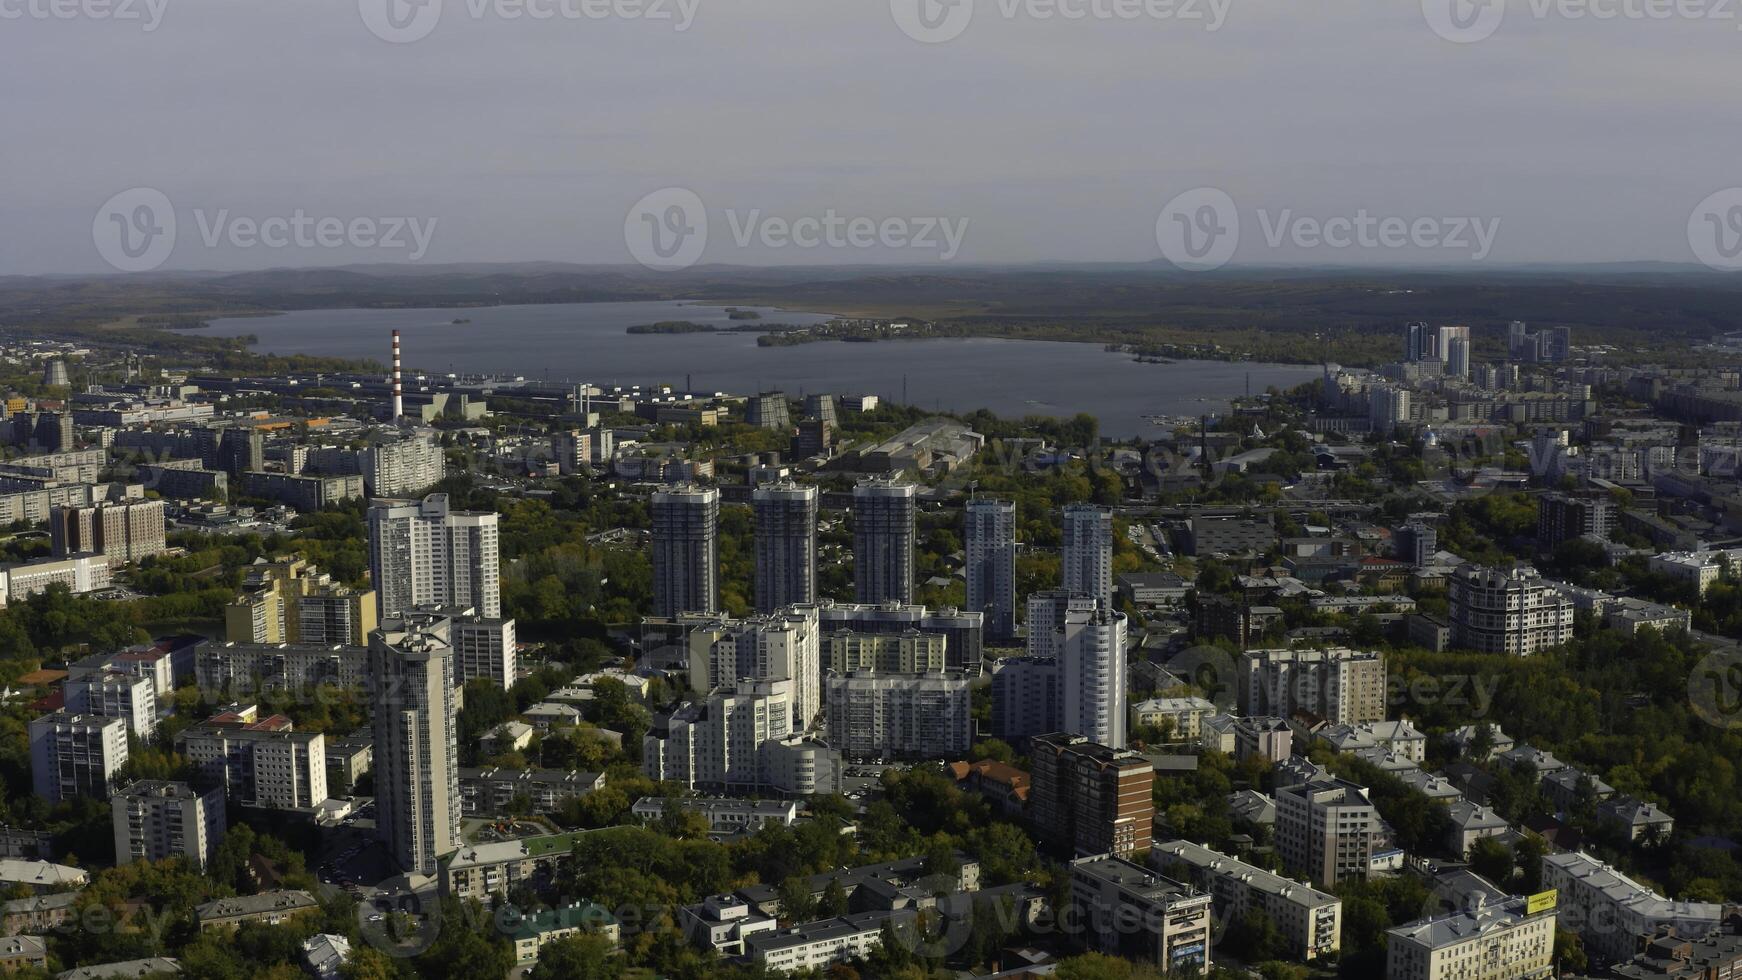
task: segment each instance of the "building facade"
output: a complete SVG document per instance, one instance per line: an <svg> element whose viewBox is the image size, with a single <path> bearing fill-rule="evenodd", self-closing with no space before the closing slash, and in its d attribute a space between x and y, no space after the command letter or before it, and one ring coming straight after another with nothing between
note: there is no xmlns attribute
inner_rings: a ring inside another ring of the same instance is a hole
<svg viewBox="0 0 1742 980"><path fill-rule="evenodd" d="M461 845L455 688L457 675L447 619L418 615L404 620L388 620L371 636L368 651L374 738L373 762L377 811L377 835L394 861L407 873L435 874L438 858Z"/></svg>
<svg viewBox="0 0 1742 980"><path fill-rule="evenodd" d="M654 574L654 615L675 616L686 613L710 614L718 611L718 537L719 493L717 489L685 484L653 493L650 504L653 524L652 563Z"/></svg>
<svg viewBox="0 0 1742 980"><path fill-rule="evenodd" d="M488 619L501 617L498 514L451 510L447 494L433 494L420 501L376 500L369 510L371 574L378 601L378 620L384 623L423 606L469 607Z"/></svg>
<svg viewBox="0 0 1742 980"><path fill-rule="evenodd" d="M854 522L855 594L858 602L873 604L891 602L912 603L914 595L917 488L914 484L890 480L869 480L856 485L853 496Z"/></svg>

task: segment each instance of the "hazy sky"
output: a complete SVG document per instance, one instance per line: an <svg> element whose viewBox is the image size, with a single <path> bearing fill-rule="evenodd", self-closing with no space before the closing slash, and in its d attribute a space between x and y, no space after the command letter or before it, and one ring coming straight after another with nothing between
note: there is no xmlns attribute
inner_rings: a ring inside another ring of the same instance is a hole
<svg viewBox="0 0 1742 980"><path fill-rule="evenodd" d="M947 43L923 44L900 30L896 10L912 0L641 0L691 24L624 16L591 19L607 0L440 0L440 19L421 41L390 43L379 0L0 0L0 273L106 272L99 212L116 193L150 187L172 202L177 236L163 269L225 269L369 262L538 260L631 263L625 219L644 195L669 187L691 190L707 212L706 262L746 263L972 262L1160 260L1156 220L1176 194L1213 187L1233 201L1242 234L1235 262L1471 263L1651 260L1696 262L1689 219L1708 196L1742 184L1742 127L1737 124L1742 4L1721 8L1721 19L1631 17L1657 0L1594 0L1624 15L1603 20L1539 0L1509 0L1503 22L1473 21L1486 40L1457 44L1436 34L1420 0L1215 0L1225 21L1214 31L1163 0L975 0L965 30ZM1310 223L1362 214L1418 229L1403 246L1320 246ZM793 247L768 219L825 218L839 216L838 246ZM253 246L245 220L290 219L300 212L310 222L302 245ZM417 219L394 237L405 247L370 247L358 219ZM1741 202L1719 197L1710 233L1728 239ZM557 15L545 20L504 16L526 2ZM1081 19L1042 18L1057 3L1089 13ZM944 33L961 26L962 9L936 11ZM1208 19L1211 0L1172 0ZM312 239L319 218L329 218L327 244ZM410 32L429 25L402 7Z"/></svg>

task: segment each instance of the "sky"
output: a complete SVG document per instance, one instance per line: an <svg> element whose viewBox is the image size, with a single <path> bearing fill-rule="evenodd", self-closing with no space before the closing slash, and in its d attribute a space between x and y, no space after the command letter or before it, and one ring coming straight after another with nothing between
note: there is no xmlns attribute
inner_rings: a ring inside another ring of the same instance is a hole
<svg viewBox="0 0 1742 980"><path fill-rule="evenodd" d="M1446 0L0 0L0 274L272 268L382 262L548 261L626 264L911 264L1171 261L1186 268L1283 263L1497 267L1521 263L1658 261L1742 268L1742 135L1735 95L1742 56L1742 2L1682 0L1679 14L1667 0Z"/></svg>

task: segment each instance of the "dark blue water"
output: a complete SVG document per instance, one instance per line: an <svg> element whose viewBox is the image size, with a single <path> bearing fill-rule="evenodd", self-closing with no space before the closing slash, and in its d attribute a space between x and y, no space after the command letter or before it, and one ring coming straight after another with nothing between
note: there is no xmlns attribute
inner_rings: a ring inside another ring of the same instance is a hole
<svg viewBox="0 0 1742 980"><path fill-rule="evenodd" d="M953 339L852 344L832 342L762 349L751 334L628 335L631 325L673 320L729 325L724 308L672 302L640 302L500 307L462 310L326 310L214 321L213 334L257 336L262 352L389 360L390 330L401 329L406 365L433 372L492 373L609 384L671 384L701 391L874 394L927 407L964 412L984 408L1003 416L1095 414L1107 434L1117 437L1155 434L1147 415L1193 415L1226 410L1228 399L1272 385L1285 388L1313 379L1320 371L1312 366L1211 362L1142 364L1097 345L990 339ZM830 315L759 309L765 323L811 324L830 319Z"/></svg>

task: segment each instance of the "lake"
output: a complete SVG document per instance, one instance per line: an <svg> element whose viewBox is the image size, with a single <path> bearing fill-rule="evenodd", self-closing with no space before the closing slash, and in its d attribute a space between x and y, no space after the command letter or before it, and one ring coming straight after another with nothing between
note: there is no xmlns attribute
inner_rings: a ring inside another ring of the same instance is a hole
<svg viewBox="0 0 1742 980"><path fill-rule="evenodd" d="M935 409L963 412L984 408L1002 416L1095 414L1110 437L1149 435L1159 431L1143 417L1225 411L1231 398L1273 385L1286 389L1319 376L1314 366L1194 361L1165 365L1139 363L1129 356L1107 352L1101 345L973 338L863 343L822 342L788 347L759 348L754 333L628 335L632 325L675 320L732 325L725 307L684 302L629 302L515 306L469 309L318 310L269 317L216 319L208 332L225 336L254 335L260 352L389 360L390 330L400 329L406 366L436 373L484 373L614 384L669 384L699 391L869 394ZM737 306L761 314L763 323L815 324L833 316Z"/></svg>

